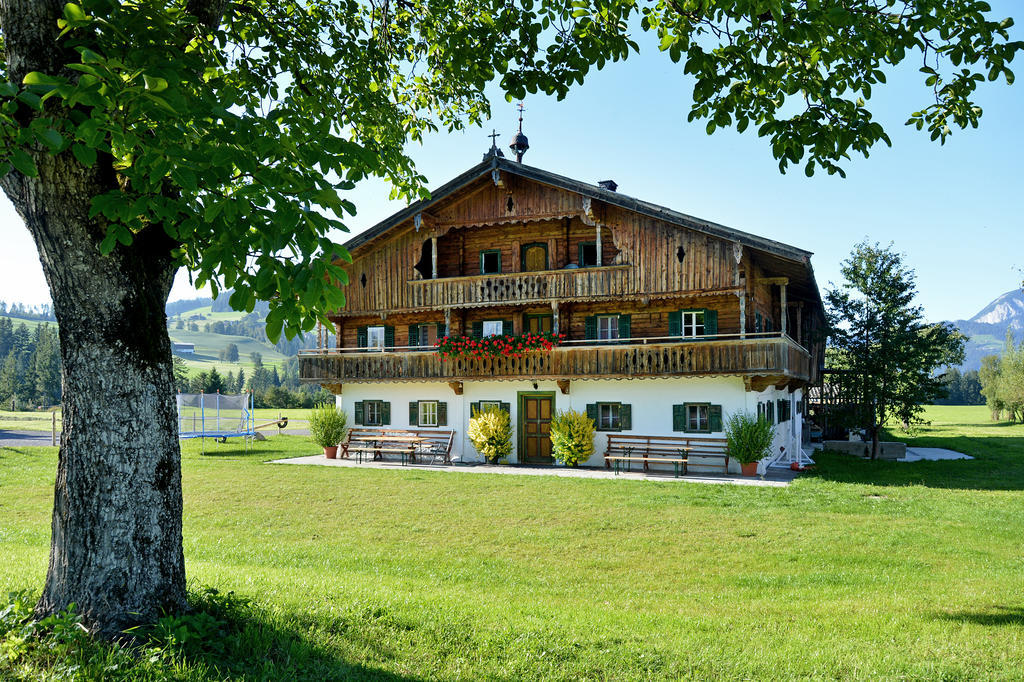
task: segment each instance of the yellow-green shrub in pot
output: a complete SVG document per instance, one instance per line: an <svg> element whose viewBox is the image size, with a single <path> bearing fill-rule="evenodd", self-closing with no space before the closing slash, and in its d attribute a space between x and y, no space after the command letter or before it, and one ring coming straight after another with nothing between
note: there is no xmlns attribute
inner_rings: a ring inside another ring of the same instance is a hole
<svg viewBox="0 0 1024 682"><path fill-rule="evenodd" d="M347 418L346 413L334 405L328 403L316 408L310 413L309 422L310 433L313 441L323 448L326 458L332 459L336 458L339 445L345 437L347 430Z"/></svg>
<svg viewBox="0 0 1024 682"><path fill-rule="evenodd" d="M594 452L594 444L595 426L593 420L585 414L570 409L556 412L550 424L550 436L552 444L552 452L555 458L570 467L577 467L579 463L587 461Z"/></svg>
<svg viewBox="0 0 1024 682"><path fill-rule="evenodd" d="M728 418L725 425L728 455L740 462L743 476L755 476L757 472L757 465L760 460L770 455L773 442L775 429L774 425L762 416L754 416L746 412L736 412Z"/></svg>
<svg viewBox="0 0 1024 682"><path fill-rule="evenodd" d="M475 449L490 463L497 463L500 459L510 457L512 450L512 430L509 412L493 406L481 411L475 411L471 417L467 430L467 434Z"/></svg>

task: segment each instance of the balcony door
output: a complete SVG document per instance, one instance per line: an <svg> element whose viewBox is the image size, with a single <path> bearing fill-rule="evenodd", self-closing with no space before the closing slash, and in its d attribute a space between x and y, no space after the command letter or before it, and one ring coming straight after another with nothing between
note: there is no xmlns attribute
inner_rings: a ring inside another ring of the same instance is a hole
<svg viewBox="0 0 1024 682"><path fill-rule="evenodd" d="M553 462L550 435L550 425L554 407L554 392L542 393L519 393L519 462L527 464L549 464Z"/></svg>
<svg viewBox="0 0 1024 682"><path fill-rule="evenodd" d="M543 243L533 243L522 246L521 259L523 272L548 270L548 253L547 244Z"/></svg>
<svg viewBox="0 0 1024 682"><path fill-rule="evenodd" d="M553 333L553 314L526 314L524 317L524 331L534 334Z"/></svg>

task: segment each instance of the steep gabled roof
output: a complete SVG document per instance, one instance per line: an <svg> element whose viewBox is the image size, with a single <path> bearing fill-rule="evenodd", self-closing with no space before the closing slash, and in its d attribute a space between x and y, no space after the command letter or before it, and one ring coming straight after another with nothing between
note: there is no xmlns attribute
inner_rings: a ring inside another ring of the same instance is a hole
<svg viewBox="0 0 1024 682"><path fill-rule="evenodd" d="M475 182L495 169L591 198L640 214L724 239L740 243L745 246L796 261L806 261L813 253L792 246L688 215L614 191L579 181L538 168L521 164L498 156L487 156L485 160L433 191L430 199L418 201L352 238L344 245L351 250L389 231L421 212L428 210L462 188Z"/></svg>

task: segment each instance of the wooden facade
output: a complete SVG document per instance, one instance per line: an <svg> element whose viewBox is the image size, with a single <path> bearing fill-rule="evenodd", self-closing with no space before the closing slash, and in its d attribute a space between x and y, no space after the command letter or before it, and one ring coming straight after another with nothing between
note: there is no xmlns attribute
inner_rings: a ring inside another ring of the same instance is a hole
<svg viewBox="0 0 1024 682"><path fill-rule="evenodd" d="M299 368L303 381L337 384L344 382L524 378L642 377L731 374L771 383L813 381L821 363L822 308L807 252L677 213L622 195L492 156L436 192L431 200L420 202L350 241L346 307L329 316L336 323L336 351L303 352ZM523 358L443 362L433 353L413 350L420 325L433 325L438 334L467 335L483 320L504 320L506 333L522 333L536 316L550 316L552 329L565 335L569 345ZM629 339L610 346L587 344L587 320L600 315L624 316ZM718 322L707 338L684 338L671 322L672 316L697 309ZM383 352L361 353L366 327L386 326L389 346Z"/></svg>

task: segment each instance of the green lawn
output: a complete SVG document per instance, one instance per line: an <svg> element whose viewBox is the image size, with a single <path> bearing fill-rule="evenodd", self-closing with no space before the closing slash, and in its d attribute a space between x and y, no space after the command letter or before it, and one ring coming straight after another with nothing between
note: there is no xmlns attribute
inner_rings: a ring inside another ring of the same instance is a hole
<svg viewBox="0 0 1024 682"><path fill-rule="evenodd" d="M11 411L0 409L0 431L5 430L52 431L52 412L56 411L57 429L61 430L61 412L59 407L52 410Z"/></svg>
<svg viewBox="0 0 1024 682"><path fill-rule="evenodd" d="M9 661L0 642L0 677L43 677L36 665L55 664L48 674L95 676L140 679L606 679L749 678L1022 679L1024 666L1024 426L989 422L984 408L929 408L933 423L913 443L959 449L978 458L972 461L903 464L821 455L817 469L784 489L678 483L458 474L406 469L343 469L263 464L268 458L313 453L316 448L300 437L273 438L246 455L236 444L218 445L203 458L193 442L184 451L185 547L190 586L199 599L204 585L252 599L252 604L209 607L225 618L224 635L179 655L115 656L84 662L40 647ZM0 450L0 588L38 590L45 574L55 453L49 448Z"/></svg>

